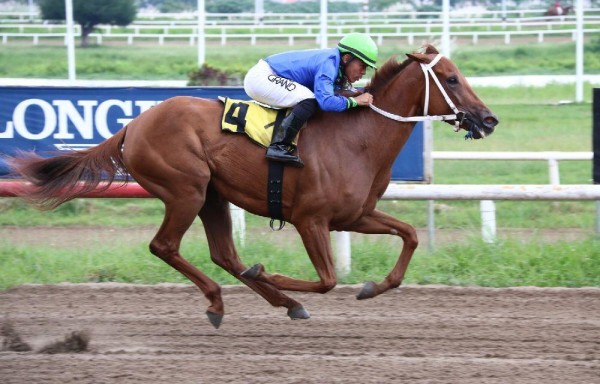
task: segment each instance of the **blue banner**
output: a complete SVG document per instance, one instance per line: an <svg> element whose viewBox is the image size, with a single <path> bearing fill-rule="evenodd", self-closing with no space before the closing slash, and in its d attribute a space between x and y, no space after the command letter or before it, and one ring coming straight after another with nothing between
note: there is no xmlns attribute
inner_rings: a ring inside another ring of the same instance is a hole
<svg viewBox="0 0 600 384"><path fill-rule="evenodd" d="M424 125L422 122L418 122L406 143L394 163L392 169L392 175L391 179L394 181L425 181L424 170Z"/></svg>
<svg viewBox="0 0 600 384"><path fill-rule="evenodd" d="M107 139L126 125L134 118L167 98L181 95L215 99L219 96L245 100L249 98L241 87L196 87L174 88L118 88L114 87L98 88L76 87L0 87L0 156L5 155L15 156L19 151L34 151L42 156L53 156L59 151L81 150L91 147ZM423 131L421 123L413 133L394 165L393 180L423 181ZM4 160L0 157L0 177L7 177L9 171Z"/></svg>

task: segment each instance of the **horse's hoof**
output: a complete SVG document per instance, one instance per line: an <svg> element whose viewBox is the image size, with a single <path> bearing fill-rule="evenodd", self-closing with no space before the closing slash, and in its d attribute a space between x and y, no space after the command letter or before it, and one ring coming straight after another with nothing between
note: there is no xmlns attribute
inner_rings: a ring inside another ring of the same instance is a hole
<svg viewBox="0 0 600 384"><path fill-rule="evenodd" d="M255 264L255 265L247 269L240 274L240 276L245 278L252 279L256 279L259 275L264 269L264 267L260 264Z"/></svg>
<svg viewBox="0 0 600 384"><path fill-rule="evenodd" d="M211 324L217 329L220 327L223 317L223 315L215 313L216 312L206 311L206 314Z"/></svg>
<svg viewBox="0 0 600 384"><path fill-rule="evenodd" d="M367 281L361 290L357 295L356 298L359 300L367 299L372 298L376 296L376 284L371 281Z"/></svg>
<svg viewBox="0 0 600 384"><path fill-rule="evenodd" d="M299 305L289 309L287 313L289 317L293 320L302 319L307 319L311 318L309 312L301 305Z"/></svg>

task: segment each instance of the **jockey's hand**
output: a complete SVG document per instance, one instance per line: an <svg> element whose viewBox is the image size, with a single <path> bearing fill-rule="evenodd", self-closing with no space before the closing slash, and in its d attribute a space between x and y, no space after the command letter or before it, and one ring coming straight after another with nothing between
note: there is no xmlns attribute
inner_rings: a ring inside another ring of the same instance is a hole
<svg viewBox="0 0 600 384"><path fill-rule="evenodd" d="M361 106L369 106L373 101L373 97L370 93L366 92L359 95L354 98L360 107Z"/></svg>

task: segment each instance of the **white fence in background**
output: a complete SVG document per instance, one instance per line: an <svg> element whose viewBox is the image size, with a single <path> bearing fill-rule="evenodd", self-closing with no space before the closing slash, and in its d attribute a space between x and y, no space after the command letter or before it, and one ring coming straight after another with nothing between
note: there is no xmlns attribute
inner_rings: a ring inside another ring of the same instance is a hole
<svg viewBox="0 0 600 384"><path fill-rule="evenodd" d="M512 160L516 161L537 160L548 161L548 167L550 184L555 185L560 183L559 161L572 160L572 161L593 160L593 152L562 152L552 151L530 152L472 152L438 151L431 151L432 160Z"/></svg>
<svg viewBox="0 0 600 384"><path fill-rule="evenodd" d="M472 14L450 12L450 38L470 40L473 45L489 39L501 40L506 44L510 44L516 39L525 39L541 43L555 37L575 39L576 17L572 15L557 17L542 16L545 10L506 11L506 17L502 17L501 11L485 11ZM291 46L300 41L314 41L318 46L320 35L319 14L215 14L207 13L204 37L209 41L218 41L222 46L233 40L249 41L251 45L274 40L284 40ZM330 13L327 30L328 38L337 39L352 31L363 31L373 36L380 45L387 41L405 40L409 45L442 38L443 22L440 12L399 12L391 13ZM130 45L143 42L149 42L160 45L171 42L195 44L198 32L194 13L175 15L163 15L173 17L169 20L153 19L139 15L135 22L125 27L99 25L90 37L97 44L104 44L110 41L125 42ZM35 45L44 40L65 40L65 25L61 23L48 23L34 18L28 23L5 12L0 14L0 39L2 43L29 41ZM600 9L584 9L584 35L600 32ZM75 24L75 33L80 35L80 26Z"/></svg>
<svg viewBox="0 0 600 384"><path fill-rule="evenodd" d="M519 43L523 43L523 39L539 43L543 43L552 38L561 38L576 41L576 30L543 30L521 31L465 31L449 32L450 38L469 40L474 46L491 39L500 40L506 45L512 44L515 40L520 39ZM266 44L271 43L275 40L286 41L288 46L292 46L300 42L311 42L318 46L320 42L319 33L218 33L205 33L206 42L215 41L224 46L233 41L242 41L254 46L260 43ZM195 46L197 35L190 34L113 33L108 35L104 34L92 33L88 37L98 45L105 44L109 41L125 43L131 45L147 42L161 46L167 43L182 43ZM413 32L389 33L371 32L370 34L379 46L391 41L403 40L410 46L427 41L441 40L442 31L431 32ZM30 41L32 45L38 45L45 41L51 40L59 41L66 46L66 33L0 33L0 40L3 45L16 41ZM344 33L328 33L328 38L336 41L343 37ZM600 32L600 28L582 30L585 35L592 35Z"/></svg>
<svg viewBox="0 0 600 384"><path fill-rule="evenodd" d="M538 184L524 185L509 184L503 185L445 184L397 184L391 183L381 199L386 200L483 200L487 199L496 200L510 200L573 201L600 200L600 185L587 184L553 185Z"/></svg>
<svg viewBox="0 0 600 384"><path fill-rule="evenodd" d="M600 185L452 185L430 184L390 184L381 199L388 200L481 200L482 236L484 241L491 242L495 241L495 208L492 200L516 200L547 201L596 201L596 212L597 218L596 230L598 234L600 227L600 190ZM349 232L335 232L333 236L334 253L337 273L342 277L351 271L351 257L350 236Z"/></svg>
<svg viewBox="0 0 600 384"><path fill-rule="evenodd" d="M207 12L205 17L207 25L246 24L285 24L296 25L319 24L319 13L273 13L269 12L260 14L251 12L243 13L213 13ZM389 12L328 12L328 23L354 23L358 21L370 23L397 23L409 20L414 20L419 22L436 21L442 20L442 13L438 11L423 12L413 11L401 11ZM454 9L450 11L451 20L473 20L477 21L486 20L490 21L499 20L511 21L520 19L537 18L543 18L548 19L549 17L543 16L547 9L492 10L472 9ZM136 23L152 23L163 24L167 23L180 24L194 24L197 18L197 12L166 13L154 12L138 12ZM2 11L0 15L0 22L27 22L38 23L42 22L39 12L18 12ZM584 14L600 16L600 8L584 8ZM570 18L571 14L557 18Z"/></svg>
<svg viewBox="0 0 600 384"><path fill-rule="evenodd" d="M488 19L451 19L450 26L455 32L462 29L488 31L497 31L554 30L575 29L577 23L573 15L562 18L538 18L518 19L509 21ZM413 20L407 19L392 23L370 22L366 23L357 19L351 23L341 23L333 21L327 26L329 33L343 34L352 31L363 30L368 33L387 32L399 33L406 32L424 32L428 33L441 30L443 26L441 20ZM159 22L153 23L135 22L125 26L115 26L102 24L95 27L96 32L107 36L116 33L131 33L135 34L158 33L169 35L174 34L197 33L197 22L184 24L171 22ZM205 24L205 30L212 32L218 31L222 34L239 33L278 33L293 31L300 34L310 34L321 31L318 23L296 25L282 24L262 25L258 24L240 25L231 24L215 25ZM8 30L17 33L25 33L33 31L43 34L64 32L66 24L38 23L0 23L0 30ZM585 15L584 20L586 27L592 27L600 24L600 16ZM81 26L77 24L73 26L75 33L81 33Z"/></svg>

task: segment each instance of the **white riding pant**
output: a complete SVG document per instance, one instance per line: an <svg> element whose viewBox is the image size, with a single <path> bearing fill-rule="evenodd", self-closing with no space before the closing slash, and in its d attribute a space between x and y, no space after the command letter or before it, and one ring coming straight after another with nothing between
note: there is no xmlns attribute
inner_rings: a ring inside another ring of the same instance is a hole
<svg viewBox="0 0 600 384"><path fill-rule="evenodd" d="M278 108L289 108L294 106L301 101L306 99L315 98L314 93L308 88L298 83L280 76L276 75L267 62L261 59L258 63L249 70L244 79L244 90L251 98L261 103Z"/></svg>

